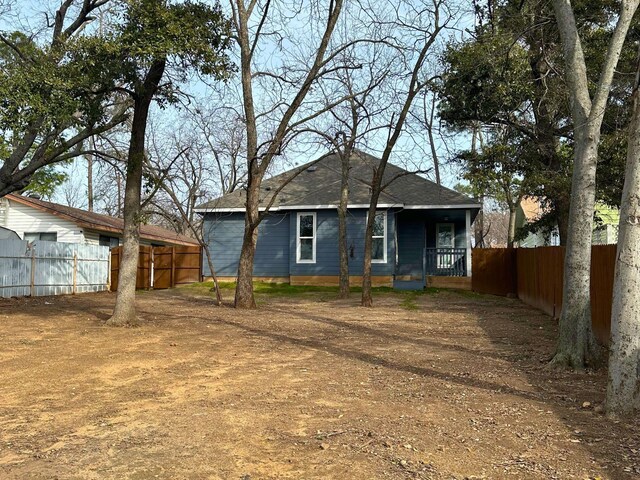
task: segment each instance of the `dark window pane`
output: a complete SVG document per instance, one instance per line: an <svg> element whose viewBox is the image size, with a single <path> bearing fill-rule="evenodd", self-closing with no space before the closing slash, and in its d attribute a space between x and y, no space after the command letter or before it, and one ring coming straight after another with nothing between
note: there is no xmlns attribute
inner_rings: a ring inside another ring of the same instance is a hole
<svg viewBox="0 0 640 480"><path fill-rule="evenodd" d="M453 230L451 226L440 226L438 230L437 245L438 248L453 248L454 244L454 239Z"/></svg>
<svg viewBox="0 0 640 480"><path fill-rule="evenodd" d="M372 260L384 260L384 238L373 238L372 249Z"/></svg>
<svg viewBox="0 0 640 480"><path fill-rule="evenodd" d="M313 260L313 239L300 239L300 260Z"/></svg>
<svg viewBox="0 0 640 480"><path fill-rule="evenodd" d="M32 242L40 239L40 234L38 233L26 233L25 231L24 236L24 240L27 241Z"/></svg>
<svg viewBox="0 0 640 480"><path fill-rule="evenodd" d="M300 237L314 237L313 224L313 215L300 215Z"/></svg>
<svg viewBox="0 0 640 480"><path fill-rule="evenodd" d="M33 241L41 240L42 241L57 241L57 232L33 232L29 233L25 232L24 235L24 240L32 242Z"/></svg>
<svg viewBox="0 0 640 480"><path fill-rule="evenodd" d="M119 239L116 237L112 237L105 235L100 235L99 238L99 245L102 246L106 246L111 248L119 246Z"/></svg>
<svg viewBox="0 0 640 480"><path fill-rule="evenodd" d="M384 212L379 212L375 214L375 219L373 227L373 234L372 236L376 237L380 237L384 236L384 226L385 216Z"/></svg>

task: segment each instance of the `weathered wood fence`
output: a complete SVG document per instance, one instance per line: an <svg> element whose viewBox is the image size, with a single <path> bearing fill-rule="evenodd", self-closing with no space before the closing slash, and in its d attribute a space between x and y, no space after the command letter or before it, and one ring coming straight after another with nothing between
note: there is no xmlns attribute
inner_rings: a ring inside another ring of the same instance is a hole
<svg viewBox="0 0 640 480"><path fill-rule="evenodd" d="M137 289L165 289L174 287L178 285L187 284L201 281L201 248L197 246L186 246L162 247L140 246L136 286ZM117 291L120 258L123 247L116 247L111 250L111 291Z"/></svg>
<svg viewBox="0 0 640 480"><path fill-rule="evenodd" d="M533 248L499 249L474 249L472 253L472 289L477 292L498 295L512 295L558 319L562 308L562 293L563 283L564 247L538 247ZM591 278L591 298L592 322L595 335L602 343L607 344L609 339L615 262L616 245L598 245L592 247Z"/></svg>
<svg viewBox="0 0 640 480"><path fill-rule="evenodd" d="M15 240L1 240L0 245L0 297L43 296L104 291L108 290L109 276L109 248L100 246L42 241L31 242Z"/></svg>

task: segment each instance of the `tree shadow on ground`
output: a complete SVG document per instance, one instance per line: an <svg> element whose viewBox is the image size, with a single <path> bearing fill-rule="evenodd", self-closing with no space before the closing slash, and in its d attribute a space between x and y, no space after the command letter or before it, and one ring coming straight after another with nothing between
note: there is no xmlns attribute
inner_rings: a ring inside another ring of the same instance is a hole
<svg viewBox="0 0 640 480"><path fill-rule="evenodd" d="M314 315L298 310L292 312L272 305L269 309L280 314L288 314L303 320L370 337L373 345L376 339L381 344L412 345L416 347L451 351L478 357L487 357L508 362L514 374L523 376L532 387L524 389L482 379L473 375L449 373L422 365L386 358L358 348L347 348L342 344L340 335L325 334L314 338L301 337L257 326L255 322L234 321L217 316L204 320L223 324L263 338L311 349L393 370L466 387L481 389L492 393L509 395L538 402L563 422L569 435L577 436L580 443L612 478L635 478L640 474L638 458L633 462L633 451L640 451L640 421L636 420L613 423L592 409L603 401L606 380L604 372L579 373L566 371L549 370L546 363L551 356L557 330L556 322L540 312L517 301L495 302L479 298L478 302L483 308L473 308L474 299L461 298L451 295L451 304L435 306L442 315L458 312L473 313L477 325L495 348L475 348L392 332L353 321L340 320L329 316ZM495 316L495 309L501 310L503 315ZM589 408L582 407L584 402L590 402Z"/></svg>
<svg viewBox="0 0 640 480"><path fill-rule="evenodd" d="M188 297L162 292L162 299L185 301L202 310L202 314L170 314L158 322L193 321L223 325L263 339L321 352L383 368L431 379L448 384L514 397L503 402L523 400L537 402L541 408L551 411L566 427L566 435L573 436L612 479L638 478L633 469L640 462L632 450L640 451L640 421L636 419L628 422L612 423L589 408L582 408L583 401L590 402L592 407L602 402L605 390L605 373L601 372L584 374L565 371L549 371L545 363L551 355L557 330L556 322L540 312L517 301L498 301L447 294L438 299L422 299L420 308L429 307L430 318L458 313L466 314L477 336L487 340L484 344L473 341L479 348L451 342L452 337L460 342L471 340L467 324L464 328L452 322L438 336L445 341L424 337L424 328L412 335L409 322L418 324L411 311L402 316L397 331L393 331L394 324L387 319L377 323L339 318L331 313L314 315L301 308L277 306L277 302L249 315L233 310L213 306L209 299ZM516 376L522 377L527 385L522 388L508 384L498 375L494 382L481 377L474 364L484 357L502 364ZM441 351L468 356L456 372L449 363L441 366L421 358L420 354ZM308 331L299 325L291 332L286 325L261 322L271 314L286 315L309 325ZM105 320L105 304L97 304L93 309L99 323ZM139 310L144 319L159 314L147 305ZM394 355L394 348L408 352L410 356ZM359 340L352 345L347 337L351 334ZM74 309L73 302L67 302L66 309ZM377 312L363 309L362 313Z"/></svg>

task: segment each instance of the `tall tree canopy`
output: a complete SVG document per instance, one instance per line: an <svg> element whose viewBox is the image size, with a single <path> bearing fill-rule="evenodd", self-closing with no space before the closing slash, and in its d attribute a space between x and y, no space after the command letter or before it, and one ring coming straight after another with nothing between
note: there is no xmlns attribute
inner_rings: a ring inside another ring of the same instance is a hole
<svg viewBox="0 0 640 480"><path fill-rule="evenodd" d="M98 32L91 25L96 15L110 0L64 0L56 12L53 21L41 29L32 32L16 31L0 31L0 196L27 187L35 173L41 168L82 154L83 144L89 137L108 130L125 120L128 105L113 97L114 78L96 64L91 69L82 55L78 56L78 51L89 38L97 38Z"/></svg>
<svg viewBox="0 0 640 480"><path fill-rule="evenodd" d="M554 18L551 3L545 0L502 0L476 3L477 23L467 40L450 45L443 58L446 71L442 83L440 111L443 120L453 129L470 131L479 128L488 133L505 128L538 151L530 157L529 173L543 181L530 183L526 194L538 197L546 204L548 214L539 221L542 225L558 224L562 244L567 238L570 184L574 138L568 98L566 92L565 71L559 34ZM622 185L620 172L624 163L625 149L620 147L620 140L624 139L629 116L627 100L634 76L622 73L616 77L603 128L603 147L600 153L602 167L598 184L598 198L613 206L618 204ZM575 4L576 17L583 39L590 80L595 86L615 20L617 2L584 0ZM633 48L624 49L621 72L633 72ZM632 34L626 44L634 40Z"/></svg>

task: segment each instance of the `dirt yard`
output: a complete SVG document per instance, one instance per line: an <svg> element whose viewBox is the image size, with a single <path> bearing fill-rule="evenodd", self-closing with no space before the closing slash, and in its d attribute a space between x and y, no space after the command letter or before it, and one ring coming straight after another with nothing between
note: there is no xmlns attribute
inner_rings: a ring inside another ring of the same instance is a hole
<svg viewBox="0 0 640 480"><path fill-rule="evenodd" d="M548 372L544 366L552 350L555 322L515 300L442 291L419 296L388 294L378 295L373 310L357 307L357 293L350 301L337 301L329 294L307 294L289 297L262 296L259 310L250 313L215 307L192 289L139 294L139 307L143 321L139 328L123 329L104 327L115 298L112 294L0 301L0 478L5 479L414 479L596 479L640 478L640 421L613 424L598 412L605 386L605 375Z"/></svg>

